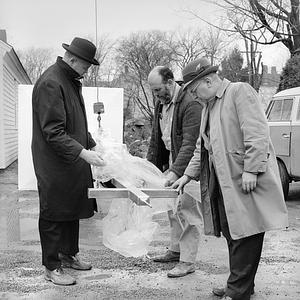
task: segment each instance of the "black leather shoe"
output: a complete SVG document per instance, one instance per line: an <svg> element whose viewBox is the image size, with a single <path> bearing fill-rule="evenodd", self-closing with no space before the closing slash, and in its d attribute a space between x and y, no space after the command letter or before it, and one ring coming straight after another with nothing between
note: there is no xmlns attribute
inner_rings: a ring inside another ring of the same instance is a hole
<svg viewBox="0 0 300 300"><path fill-rule="evenodd" d="M71 268L77 270L89 270L93 267L90 264L80 261L77 255L74 256L62 254L60 252L58 256L61 261L62 267L67 268Z"/></svg>
<svg viewBox="0 0 300 300"><path fill-rule="evenodd" d="M213 288L212 293L213 291L213 294L219 297L223 297L225 294L225 288Z"/></svg>
<svg viewBox="0 0 300 300"><path fill-rule="evenodd" d="M152 260L155 262L167 263L168 262L179 262L180 257L180 253L179 252L175 252L170 250L168 250L165 254L153 257Z"/></svg>
<svg viewBox="0 0 300 300"><path fill-rule="evenodd" d="M212 293L213 291L213 294L219 297L224 297L226 292L226 288L213 288ZM254 287L251 292L251 295L255 294L254 293Z"/></svg>

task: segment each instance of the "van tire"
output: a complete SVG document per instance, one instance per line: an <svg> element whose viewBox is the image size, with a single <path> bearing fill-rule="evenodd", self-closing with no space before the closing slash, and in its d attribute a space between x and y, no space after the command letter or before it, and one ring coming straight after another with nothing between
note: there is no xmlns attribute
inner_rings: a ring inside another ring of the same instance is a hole
<svg viewBox="0 0 300 300"><path fill-rule="evenodd" d="M283 190L284 198L286 202L288 200L289 188L289 183L290 181L289 176L287 172L286 168L283 162L279 160L277 160L279 171L281 181Z"/></svg>

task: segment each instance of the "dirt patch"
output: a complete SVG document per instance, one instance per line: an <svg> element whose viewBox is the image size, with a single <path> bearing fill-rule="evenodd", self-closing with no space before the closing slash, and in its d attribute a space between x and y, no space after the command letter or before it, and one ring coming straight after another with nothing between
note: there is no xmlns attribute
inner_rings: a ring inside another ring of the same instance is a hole
<svg viewBox="0 0 300 300"><path fill-rule="evenodd" d="M0 271L2 272L6 270L12 270L16 268L22 267L31 268L39 266L41 262L41 258L40 253L34 252L36 251L16 250L0 250Z"/></svg>
<svg viewBox="0 0 300 300"><path fill-rule="evenodd" d="M169 290L160 288L158 289L152 289L148 288L140 287L134 290L129 291L123 290L124 291L117 290L109 286L105 286L101 285L100 287L96 286L90 287L89 291L93 292L94 299L134 299L138 300L145 299L169 299L180 299L179 297L181 293L176 292L178 291L170 292Z"/></svg>
<svg viewBox="0 0 300 300"><path fill-rule="evenodd" d="M269 256L267 257L263 257L261 258L261 262L263 262L267 264L272 264L283 263L283 264L291 262L298 263L300 263L300 259L291 257L281 256Z"/></svg>

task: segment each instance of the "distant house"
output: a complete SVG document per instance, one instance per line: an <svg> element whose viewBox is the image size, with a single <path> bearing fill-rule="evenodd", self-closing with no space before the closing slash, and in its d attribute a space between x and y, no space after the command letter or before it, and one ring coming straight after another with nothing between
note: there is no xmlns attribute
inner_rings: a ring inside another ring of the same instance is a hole
<svg viewBox="0 0 300 300"><path fill-rule="evenodd" d="M0 169L4 169L17 159L18 149L18 118L17 114L18 110L18 84L31 84L30 78L28 76L17 55L12 46L8 45L6 39L6 34L5 30L0 30Z"/></svg>
<svg viewBox="0 0 300 300"><path fill-rule="evenodd" d="M259 94L261 98L264 108L266 109L272 97L276 92L280 81L280 74L278 74L275 66L271 66L271 71L269 74L268 70L268 66L264 65L263 66L263 73L261 85L259 90Z"/></svg>

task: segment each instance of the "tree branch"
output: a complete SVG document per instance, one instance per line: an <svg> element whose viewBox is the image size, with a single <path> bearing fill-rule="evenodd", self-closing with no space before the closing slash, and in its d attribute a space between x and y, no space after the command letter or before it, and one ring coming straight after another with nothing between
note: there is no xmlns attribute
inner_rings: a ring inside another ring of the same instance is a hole
<svg viewBox="0 0 300 300"><path fill-rule="evenodd" d="M284 13L287 17L289 16L289 12L283 8L282 4L282 0L280 2L280 4L278 4L277 0L270 0L271 3L277 8Z"/></svg>
<svg viewBox="0 0 300 300"><path fill-rule="evenodd" d="M270 16L275 17L277 19L283 20L287 22L288 22L288 18L281 15L273 12L268 9L260 4L257 0L249 0L250 5L252 6L252 2L254 4L258 11L263 12ZM277 6L275 7L279 8L279 12L282 12L283 10L284 9ZM273 3L275 2L271 0L269 0ZM288 13L287 15L289 15ZM254 11L255 13L255 10Z"/></svg>

